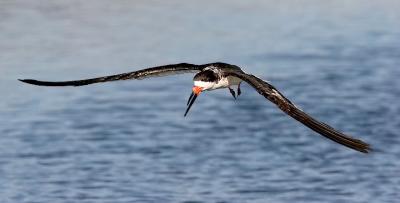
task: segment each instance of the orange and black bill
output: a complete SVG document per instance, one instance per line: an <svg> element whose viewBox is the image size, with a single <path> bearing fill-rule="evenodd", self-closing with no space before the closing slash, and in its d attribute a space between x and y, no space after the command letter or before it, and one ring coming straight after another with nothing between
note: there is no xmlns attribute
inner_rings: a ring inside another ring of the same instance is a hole
<svg viewBox="0 0 400 203"><path fill-rule="evenodd" d="M194 85L193 90L189 98L187 103L187 107L186 111L184 115L186 117L188 113L198 96L202 91L202 88L200 87L195 86Z"/></svg>

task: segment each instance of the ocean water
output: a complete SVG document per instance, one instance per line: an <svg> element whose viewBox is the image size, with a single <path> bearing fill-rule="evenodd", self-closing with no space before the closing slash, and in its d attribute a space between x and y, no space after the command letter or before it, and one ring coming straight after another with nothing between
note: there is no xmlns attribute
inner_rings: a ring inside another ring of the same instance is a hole
<svg viewBox="0 0 400 203"><path fill-rule="evenodd" d="M0 8L0 203L47 202L123 202L192 203L213 202L217 203L366 202L399 202L400 198L400 11L400 3L396 1L275 1L271 0L231 1L155 1L76 1L15 1L1 0ZM50 88L30 86L19 82L17 78L32 78L46 80L73 80L126 72L156 65L184 62L200 64L221 61L238 65L246 71L269 81L302 109L317 118L372 145L375 151L366 155L350 150L320 136L287 116L247 85L243 85L243 93L236 102L226 89L202 94L187 118L182 117L191 90L193 74L137 81L124 81L74 88Z"/></svg>

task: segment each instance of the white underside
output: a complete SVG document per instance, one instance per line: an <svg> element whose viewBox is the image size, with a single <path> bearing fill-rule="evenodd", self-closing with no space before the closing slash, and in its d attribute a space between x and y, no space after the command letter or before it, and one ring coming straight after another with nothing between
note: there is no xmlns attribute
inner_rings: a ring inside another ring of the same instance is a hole
<svg viewBox="0 0 400 203"><path fill-rule="evenodd" d="M209 91L222 88L227 88L231 86L238 85L242 80L238 78L230 76L223 78L216 83L214 82L208 82L198 81L194 81L194 85L200 87L202 87L204 92L205 91L207 90Z"/></svg>

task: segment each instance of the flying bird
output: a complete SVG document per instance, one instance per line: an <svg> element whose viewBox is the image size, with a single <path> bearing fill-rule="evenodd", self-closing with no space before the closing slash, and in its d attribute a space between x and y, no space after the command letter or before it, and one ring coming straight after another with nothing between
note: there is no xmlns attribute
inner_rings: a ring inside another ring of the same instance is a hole
<svg viewBox="0 0 400 203"><path fill-rule="evenodd" d="M213 63L199 65L184 63L175 64L153 67L131 72L108 76L81 80L65 81L54 82L48 81L41 81L30 79L20 79L20 81L34 85L43 86L81 86L111 81L136 79L139 80L154 77L158 77L186 73L198 73L193 77L194 84L191 94L187 103L187 108L184 116L186 116L197 98L203 91L210 91L223 88L227 88L235 99L241 94L240 86L242 82L246 82L256 90L261 95L273 103L285 113L321 135L333 141L360 152L367 153L371 150L370 145L358 139L353 138L343 133L338 131L326 124L315 119L300 109L289 100L273 86L267 82L253 75L245 73L240 67L225 63L217 62ZM237 92L231 87L237 87Z"/></svg>

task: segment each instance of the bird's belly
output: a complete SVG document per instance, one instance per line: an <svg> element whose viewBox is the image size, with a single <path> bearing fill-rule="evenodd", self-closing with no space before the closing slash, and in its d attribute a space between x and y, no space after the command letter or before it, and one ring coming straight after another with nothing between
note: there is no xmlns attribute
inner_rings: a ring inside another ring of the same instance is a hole
<svg viewBox="0 0 400 203"><path fill-rule="evenodd" d="M223 78L217 82L213 82L195 81L194 84L195 86L202 87L204 91L208 91L217 89L226 88L231 87L229 86L239 85L239 84L242 80L238 78L230 76L229 77Z"/></svg>
<svg viewBox="0 0 400 203"><path fill-rule="evenodd" d="M236 85L240 85L239 84L242 80L236 77L229 76L229 77L221 79L219 82L214 85L212 89L228 88L228 87Z"/></svg>

